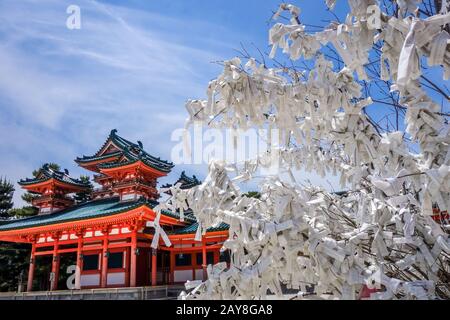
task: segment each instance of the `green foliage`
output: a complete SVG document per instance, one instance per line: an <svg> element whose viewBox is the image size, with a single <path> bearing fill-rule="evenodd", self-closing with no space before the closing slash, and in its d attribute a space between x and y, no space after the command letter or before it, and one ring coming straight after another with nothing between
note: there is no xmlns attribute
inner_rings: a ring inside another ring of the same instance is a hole
<svg viewBox="0 0 450 320"><path fill-rule="evenodd" d="M89 176L87 176L81 175L79 179L84 182L87 183L89 183L90 187L87 191L83 191L75 194L74 198L77 205L88 201L91 200L91 194L93 187L94 186L90 183L90 179Z"/></svg>
<svg viewBox="0 0 450 320"><path fill-rule="evenodd" d="M17 291L19 282L21 281L25 290L28 273L31 248L29 244L18 243L0 242L0 291ZM12 196L15 190L13 185L5 179L0 180L0 217L8 218L13 217L20 218L38 215L38 209L30 204L39 195L31 192L27 192L22 195L22 198L28 205L21 208L13 208ZM35 275L34 288L40 290L48 290L49 286L48 279L51 265L51 261L43 261L43 259L36 259L40 261L35 266ZM59 280L59 288L65 288L65 283L67 276L65 272L67 266L74 263L72 256L61 261L61 272ZM77 203L82 203L90 200L90 194L91 190L75 194L75 199ZM50 162L49 167L54 170L60 170L59 165ZM33 177L38 177L42 167L33 171ZM90 182L89 176L81 176L80 180ZM90 185L92 190L92 183Z"/></svg>
<svg viewBox="0 0 450 320"><path fill-rule="evenodd" d="M18 288L19 279L22 279L22 283L25 285L26 281L30 252L30 245L21 243L0 242L0 291L16 291ZM12 199L15 190L13 184L5 179L0 180L0 218L7 218L17 216L29 215L36 211L36 208L30 207L19 209L13 209L13 203Z"/></svg>
<svg viewBox="0 0 450 320"><path fill-rule="evenodd" d="M58 288L59 290L63 290L68 289L67 286L67 280L70 274L68 273L67 272L67 268L72 265L76 265L76 253L67 253L69 254L64 254L60 255L60 264L58 282Z"/></svg>
<svg viewBox="0 0 450 320"><path fill-rule="evenodd" d="M48 167L51 169L56 171L60 171L61 169L59 165L55 163L48 163ZM41 168L34 170L32 173L35 178L38 177L38 176L40 172L44 166L43 164L41 167Z"/></svg>
<svg viewBox="0 0 450 320"><path fill-rule="evenodd" d="M31 205L33 200L39 197L39 194L34 193L30 192L25 192L21 197L27 204Z"/></svg>
<svg viewBox="0 0 450 320"><path fill-rule="evenodd" d="M10 216L17 217L19 218L32 216L37 215L39 210L35 207L31 206L25 206L21 208L15 208L10 210L9 213Z"/></svg>
<svg viewBox="0 0 450 320"><path fill-rule="evenodd" d="M245 194L248 197L255 198L259 199L261 195L260 192L256 191L250 191Z"/></svg>
<svg viewBox="0 0 450 320"><path fill-rule="evenodd" d="M13 200L12 202L14 192L15 190L13 184L9 181L6 180L6 178L4 178L0 180L0 218L5 218L9 217L9 211L13 206Z"/></svg>
<svg viewBox="0 0 450 320"><path fill-rule="evenodd" d="M17 291L20 278L25 288L27 278L27 274L29 266L29 262L31 247L29 244L18 243L0 242L0 291Z"/></svg>

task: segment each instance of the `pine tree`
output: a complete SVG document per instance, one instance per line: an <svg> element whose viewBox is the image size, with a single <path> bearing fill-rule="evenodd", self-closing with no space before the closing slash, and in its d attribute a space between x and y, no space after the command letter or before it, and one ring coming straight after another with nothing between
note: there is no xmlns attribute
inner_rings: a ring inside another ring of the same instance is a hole
<svg viewBox="0 0 450 320"><path fill-rule="evenodd" d="M39 195L31 192L25 192L21 197L28 205L21 208L17 208L10 210L10 215L12 216L21 217L25 217L37 215L39 211L38 208L34 207L32 204L33 200L40 196Z"/></svg>
<svg viewBox="0 0 450 320"><path fill-rule="evenodd" d="M81 175L79 179L85 183L89 183L89 188L88 190L77 193L76 193L74 197L76 204L80 204L88 201L91 200L91 194L93 187L94 186L90 183L90 179L89 176L87 176Z"/></svg>
<svg viewBox="0 0 450 320"><path fill-rule="evenodd" d="M15 190L13 184L9 181L6 180L6 178L4 178L0 180L0 218L7 218L10 216L9 213L10 210L13 206L13 194Z"/></svg>
<svg viewBox="0 0 450 320"><path fill-rule="evenodd" d="M29 266L30 251L30 245L23 243L0 242L0 291L16 291L18 287L19 279L22 278L22 283L26 283L27 270Z"/></svg>
<svg viewBox="0 0 450 320"><path fill-rule="evenodd" d="M30 205L32 205L33 200L34 200L39 197L39 194L27 191L21 197L23 201Z"/></svg>
<svg viewBox="0 0 450 320"><path fill-rule="evenodd" d="M29 245L21 243L16 243L0 242L0 291L16 291L20 276L25 282L26 278L26 271L28 266L30 251ZM13 205L13 195L15 190L13 184L5 178L0 179L0 218L6 218L14 216L23 209L12 209Z"/></svg>
<svg viewBox="0 0 450 320"><path fill-rule="evenodd" d="M25 206L21 208L14 208L9 211L9 215L13 217L19 217L17 218L33 216L38 214L38 210L36 207L30 206Z"/></svg>

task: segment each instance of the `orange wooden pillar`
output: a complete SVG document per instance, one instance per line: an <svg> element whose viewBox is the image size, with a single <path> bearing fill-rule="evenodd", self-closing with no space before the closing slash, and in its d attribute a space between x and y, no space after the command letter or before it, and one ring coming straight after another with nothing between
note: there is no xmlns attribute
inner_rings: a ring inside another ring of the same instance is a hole
<svg viewBox="0 0 450 320"><path fill-rule="evenodd" d="M151 268L152 266L151 273L151 284L152 286L156 286L157 284L157 249L152 248L152 261Z"/></svg>
<svg viewBox="0 0 450 320"><path fill-rule="evenodd" d="M58 250L59 248L59 240L60 234L55 234L57 235L53 236L54 242L54 247L52 261L52 270L51 268L52 276L50 291L57 290L57 289L59 274L60 259Z"/></svg>
<svg viewBox="0 0 450 320"><path fill-rule="evenodd" d="M101 287L104 288L107 286L108 263L108 258L109 254L108 249L108 240L109 230L103 230L102 233L104 234L102 252L101 276Z"/></svg>
<svg viewBox="0 0 450 320"><path fill-rule="evenodd" d="M82 254L83 238L83 234L82 232L75 234L78 238L77 243L77 255L76 262L75 281L75 289L81 289L81 278L82 258Z"/></svg>
<svg viewBox="0 0 450 320"><path fill-rule="evenodd" d="M129 247L127 247L125 253L125 287L130 287L130 262L131 248Z"/></svg>
<svg viewBox="0 0 450 320"><path fill-rule="evenodd" d="M27 290L28 292L32 291L33 280L34 276L35 264L35 258L36 244L34 241L32 244L32 248L30 258L30 262L28 275L27 286Z"/></svg>
<svg viewBox="0 0 450 320"><path fill-rule="evenodd" d="M174 284L174 278L175 260L175 254L171 249L170 254L170 263L169 278L169 282L170 284Z"/></svg>
<svg viewBox="0 0 450 320"><path fill-rule="evenodd" d="M206 245L206 241L204 237L202 239L202 259L203 277L203 281L206 281L207 279L207 260Z"/></svg>
<svg viewBox="0 0 450 320"><path fill-rule="evenodd" d="M196 262L197 254L195 252L191 252L190 255L191 255L191 259L192 275L192 280L197 280L196 277L196 270L194 264L196 264ZM191 247L193 248L195 247L195 243L193 243Z"/></svg>
<svg viewBox="0 0 450 320"><path fill-rule="evenodd" d="M130 267L130 287L136 287L136 276L137 256L137 234L134 230L131 236L131 240Z"/></svg>

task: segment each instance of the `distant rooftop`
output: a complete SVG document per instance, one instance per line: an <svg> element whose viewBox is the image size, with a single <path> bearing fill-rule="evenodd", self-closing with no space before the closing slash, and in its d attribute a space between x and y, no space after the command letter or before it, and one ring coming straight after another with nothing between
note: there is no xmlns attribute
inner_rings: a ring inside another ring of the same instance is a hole
<svg viewBox="0 0 450 320"><path fill-rule="evenodd" d="M183 170L180 176L177 181L173 184L167 184L162 186L162 188L169 188L179 183L181 184L180 188L183 189L189 189L193 187L201 184L201 181L197 179L198 178L194 175L191 177L187 176Z"/></svg>
<svg viewBox="0 0 450 320"><path fill-rule="evenodd" d="M38 175L33 178L22 179L18 183L23 186L30 185L47 181L51 179L54 179L58 181L79 187L89 187L91 183L76 179L69 176L69 172L67 170L61 171L56 170L51 168L48 163L40 169Z"/></svg>

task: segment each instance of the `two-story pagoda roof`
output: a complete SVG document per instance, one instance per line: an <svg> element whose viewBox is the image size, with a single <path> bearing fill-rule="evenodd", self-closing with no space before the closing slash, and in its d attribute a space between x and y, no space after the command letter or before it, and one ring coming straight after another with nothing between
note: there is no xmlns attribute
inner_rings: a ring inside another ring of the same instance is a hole
<svg viewBox="0 0 450 320"><path fill-rule="evenodd" d="M143 148L143 144L139 141L135 143L121 137L117 134L117 130L113 129L103 145L94 155L90 156L77 157L75 160L79 165L87 169L97 172L101 171L101 169L108 169L126 166L136 163L140 161L145 165L150 167L160 172L165 173L170 172L174 165L172 163L153 156L146 152Z"/></svg>
<svg viewBox="0 0 450 320"><path fill-rule="evenodd" d="M70 177L67 170L63 171L59 171L51 168L49 164L44 164L42 168L39 171L36 177L23 179L17 182L26 189L32 190L34 186L47 184L54 182L62 186L67 187L70 189L86 189L90 187L90 183L88 181L84 181Z"/></svg>

